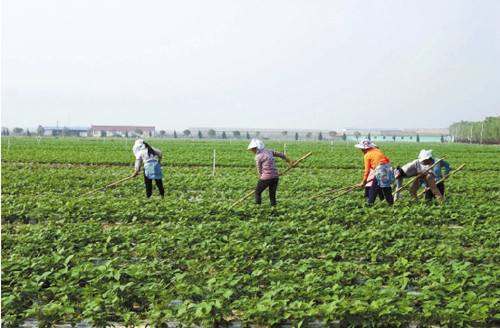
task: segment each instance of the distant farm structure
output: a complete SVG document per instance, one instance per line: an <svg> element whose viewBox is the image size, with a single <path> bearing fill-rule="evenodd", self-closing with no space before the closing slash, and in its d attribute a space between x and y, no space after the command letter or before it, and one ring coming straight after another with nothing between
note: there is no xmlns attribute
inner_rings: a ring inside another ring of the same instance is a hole
<svg viewBox="0 0 500 328"><path fill-rule="evenodd" d="M155 126L133 126L95 125L91 125L89 132L89 136L96 137L151 137L155 136Z"/></svg>
<svg viewBox="0 0 500 328"><path fill-rule="evenodd" d="M300 141L358 141L364 139L368 139L379 142L387 141L396 142L446 142L453 141L448 129L360 129L354 128L322 130L314 129L269 129L224 127L226 128L192 127L182 130L157 130L155 126L131 125L92 125L88 127L48 126L38 126L38 128L23 129L18 127L10 129L2 126L2 135L25 136L85 137L102 138L149 138L154 137L158 138L193 139L248 140L252 138L259 138L265 140Z"/></svg>

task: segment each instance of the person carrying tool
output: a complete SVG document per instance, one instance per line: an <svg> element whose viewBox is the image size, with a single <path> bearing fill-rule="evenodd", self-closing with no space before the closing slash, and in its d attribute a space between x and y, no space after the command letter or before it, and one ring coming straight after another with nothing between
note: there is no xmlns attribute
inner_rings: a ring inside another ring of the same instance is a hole
<svg viewBox="0 0 500 328"><path fill-rule="evenodd" d="M439 201L444 201L444 185L443 183L441 189L436 186L436 181L441 178L441 165L442 161L438 163L431 169L429 168L437 162L432 157L432 150L421 150L417 159L400 167L399 166L393 171L396 179L396 190L398 190L402 187L404 178L414 177L418 175L423 175L414 181L410 188L410 193L413 198L417 200L417 191L421 184L424 184L430 189L426 191L426 200L430 200L436 197ZM396 194L396 199L400 199L401 197L399 190ZM446 161L445 167L447 172L449 172L449 165ZM435 177L437 173L439 177Z"/></svg>
<svg viewBox="0 0 500 328"><path fill-rule="evenodd" d="M391 167L389 158L385 156L383 152L372 142L369 140L364 140L354 146L364 153L364 167L363 180L358 186L362 188L366 186L371 169L374 169L374 178L371 180L372 184L368 192L367 205L372 206L378 193L382 192L386 201L390 205L394 203L392 192L391 184L394 180L394 175Z"/></svg>
<svg viewBox="0 0 500 328"><path fill-rule="evenodd" d="M292 164L292 160L282 153L266 149L264 143L258 139L252 139L247 148L249 150L255 154L255 158L258 177L259 179L255 191L255 203L260 205L262 201L261 194L265 189L269 188L269 194L271 206L276 206L276 195L279 179L279 174L275 164L275 157L278 157L284 160L290 165Z"/></svg>
<svg viewBox="0 0 500 328"><path fill-rule="evenodd" d="M135 169L133 175L134 177L139 175L142 164L144 164L144 181L146 189L146 195L149 199L152 194L152 187L153 189L152 181L154 180L159 191L160 196L164 198L164 189L162 181L163 175L160 163L162 156L162 152L158 149L151 146L142 139L136 140L132 149L135 157Z"/></svg>
<svg viewBox="0 0 500 328"><path fill-rule="evenodd" d="M443 169L446 175L448 175L452 169L450 165L447 161L443 160L436 159L435 160L431 150L422 150L419 154L419 159L424 166L428 168L437 162L437 163L430 171L433 173L435 185L444 199L445 189L444 181L439 182L443 177ZM430 187L426 182L425 186L427 187L425 193L425 197L426 201L430 201L435 198L435 195L430 188Z"/></svg>

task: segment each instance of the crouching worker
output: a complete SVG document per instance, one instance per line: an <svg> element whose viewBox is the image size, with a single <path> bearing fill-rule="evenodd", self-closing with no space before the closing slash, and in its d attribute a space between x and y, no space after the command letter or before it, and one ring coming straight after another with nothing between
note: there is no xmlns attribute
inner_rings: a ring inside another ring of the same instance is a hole
<svg viewBox="0 0 500 328"><path fill-rule="evenodd" d="M262 201L261 195L265 189L269 188L269 194L271 206L276 206L276 195L279 179L279 174L275 164L275 157L281 158L291 165L292 161L282 153L266 149L263 142L257 139L252 139L247 149L251 151L255 154L255 158L258 176L259 180L255 190L255 202L260 205Z"/></svg>
<svg viewBox="0 0 500 328"><path fill-rule="evenodd" d="M434 184L437 188L439 192L442 197L440 200L444 200L445 192L445 186L443 181L439 182L443 177L443 169L446 175L450 174L451 169L450 164L446 161L433 158L432 150L422 150L419 154L419 159L424 166L424 168L429 168L437 162L439 162L430 170L434 179L430 183L426 181L425 184L426 187L425 196L426 201L430 201L436 197L439 199L439 195L435 191L433 192L430 184Z"/></svg>
<svg viewBox="0 0 500 328"><path fill-rule="evenodd" d="M432 158L432 152L430 151L422 150L419 154L418 159L415 160L395 169L394 173L396 180L396 188L398 190L402 187L404 178L410 178L421 174L420 178L415 180L410 188L410 194L416 201L417 197L417 192L421 184L426 185L429 189L426 193L426 199L430 200L435 197L443 202L444 183L442 191L436 186L436 178L434 170L442 171L440 167L441 163L436 164L433 171L429 168L436 162ZM396 199L401 198L399 191L396 194ZM446 162L446 164L449 169L449 165ZM442 176L440 172L438 176Z"/></svg>
<svg viewBox="0 0 500 328"><path fill-rule="evenodd" d="M372 183L368 193L367 203L369 206L373 205L378 194L381 192L389 205L394 204L391 185L394 180L394 175L391 167L389 158L385 156L383 152L373 143L369 140L364 140L354 146L364 153L364 168L363 179L359 186L361 188L366 186L370 172L370 170L374 170L374 177L371 181Z"/></svg>
<svg viewBox="0 0 500 328"><path fill-rule="evenodd" d="M144 181L146 189L146 195L148 198L152 196L153 180L154 180L162 198L164 197L164 189L162 181L163 175L160 163L162 156L162 152L158 149L154 148L142 139L139 139L135 141L133 148L133 152L135 156L135 169L133 176L138 176L143 163L144 165Z"/></svg>

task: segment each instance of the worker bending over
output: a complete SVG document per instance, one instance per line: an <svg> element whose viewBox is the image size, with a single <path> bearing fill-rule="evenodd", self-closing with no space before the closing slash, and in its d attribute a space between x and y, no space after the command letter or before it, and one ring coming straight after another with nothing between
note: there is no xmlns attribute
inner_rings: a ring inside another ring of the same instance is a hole
<svg viewBox="0 0 500 328"><path fill-rule="evenodd" d="M255 158L258 177L258 182L255 191L255 203L260 205L262 200L261 197L262 192L267 188L269 188L269 194L271 206L276 206L276 195L279 179L279 174L275 162L275 157L281 158L291 165L292 162L285 154L271 150L265 149L264 143L260 140L256 139L252 139L247 149L251 151L255 154Z"/></svg>
<svg viewBox="0 0 500 328"><path fill-rule="evenodd" d="M370 174L370 170L374 170L374 178L371 180L372 184L368 192L367 204L371 206L374 202L377 195L381 192L389 205L392 205L394 201L393 198L391 185L394 180L394 175L391 166L389 158L385 156L383 152L372 142L369 140L364 140L354 146L364 153L364 168L363 179L359 186L364 188L369 181L368 178Z"/></svg>
<svg viewBox="0 0 500 328"><path fill-rule="evenodd" d="M152 194L152 181L154 180L162 198L164 197L164 189L162 181L163 175L160 163L162 156L162 152L158 149L151 146L142 139L136 140L132 149L135 157L135 168L133 176L137 176L139 174L142 164L144 164L144 181L146 189L146 196L149 198Z"/></svg>
<svg viewBox="0 0 500 328"><path fill-rule="evenodd" d="M445 169L447 175L451 169L447 162L441 161L438 163L431 169L429 168L437 162L433 158L431 150L421 150L417 159L400 167L399 166L393 171L396 178L396 186L398 191L402 186L404 178L414 177L421 174L421 177L413 182L410 188L410 194L416 201L417 197L417 192L420 186L423 185L427 187L425 195L426 200L432 200L435 196L441 203L444 199L444 183L440 183L440 187L436 186L436 181L441 179L442 175L441 171L443 165ZM396 194L396 199L400 199L401 196L399 191Z"/></svg>

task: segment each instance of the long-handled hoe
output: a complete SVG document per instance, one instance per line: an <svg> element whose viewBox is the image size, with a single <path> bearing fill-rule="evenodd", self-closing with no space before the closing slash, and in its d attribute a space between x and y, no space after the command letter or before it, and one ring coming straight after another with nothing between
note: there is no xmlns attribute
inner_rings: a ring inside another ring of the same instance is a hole
<svg viewBox="0 0 500 328"><path fill-rule="evenodd" d="M97 189L92 190L82 195L85 196L98 192L107 188L113 187L124 182L134 178L136 176L132 175L125 178L123 178L107 185L103 187L101 187Z"/></svg>
<svg viewBox="0 0 500 328"><path fill-rule="evenodd" d="M312 155L311 151L300 158L296 160L285 170L280 174L280 177L284 175L294 168L298 166L299 163L307 158ZM251 190L242 197L235 202L227 209L231 209L242 202L250 197L254 194L254 190Z"/></svg>
<svg viewBox="0 0 500 328"><path fill-rule="evenodd" d="M446 181L449 177L458 172L466 165L464 164L462 164L456 169L452 171L447 175L442 178L438 181L437 180L436 184ZM431 190L429 189L431 188L427 187L417 195L419 196L417 197L421 197L426 191Z"/></svg>

